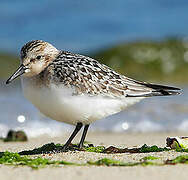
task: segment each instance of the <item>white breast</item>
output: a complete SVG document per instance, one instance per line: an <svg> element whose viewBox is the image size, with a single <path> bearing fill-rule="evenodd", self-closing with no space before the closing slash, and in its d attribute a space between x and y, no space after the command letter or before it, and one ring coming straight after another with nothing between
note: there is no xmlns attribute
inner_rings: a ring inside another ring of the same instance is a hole
<svg viewBox="0 0 188 180"><path fill-rule="evenodd" d="M32 82L27 79L23 79L22 84L24 92L25 97L31 101L40 111L40 112L49 117L55 120L64 122L70 124L74 124L81 122L84 124L89 124L95 121L124 110L128 105L131 105L137 102L143 98L125 98L121 99L99 96L75 95L73 95L73 89L67 88L62 85L58 86L51 84L50 88L43 87L41 88L34 86Z"/></svg>

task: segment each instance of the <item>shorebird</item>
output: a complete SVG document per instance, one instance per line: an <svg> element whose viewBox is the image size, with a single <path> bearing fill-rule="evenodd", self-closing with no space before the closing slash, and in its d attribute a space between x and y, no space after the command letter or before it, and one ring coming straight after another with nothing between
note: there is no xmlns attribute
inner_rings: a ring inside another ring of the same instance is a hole
<svg viewBox="0 0 188 180"><path fill-rule="evenodd" d="M25 44L21 49L21 64L15 72L6 82L6 85L19 76L21 76L21 80L24 94L26 98L30 100L39 110L42 113L48 117L57 121L61 121L69 124L76 125L75 129L68 140L63 146L62 151L66 151L71 142L84 125L84 128L79 145L80 148L82 148L90 124L95 121L119 112L123 110L128 106L137 102L144 98L154 96L162 96L179 94L179 88L161 85L153 84L135 80L127 77L116 72L114 70L92 58L81 55L59 50L49 43L41 40L34 40Z"/></svg>

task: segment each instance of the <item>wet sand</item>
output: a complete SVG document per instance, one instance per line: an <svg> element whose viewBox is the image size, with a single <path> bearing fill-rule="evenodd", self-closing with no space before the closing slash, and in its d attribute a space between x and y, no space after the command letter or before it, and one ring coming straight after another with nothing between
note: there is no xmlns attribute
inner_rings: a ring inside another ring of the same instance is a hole
<svg viewBox="0 0 188 180"><path fill-rule="evenodd" d="M0 179L15 179L13 180L22 179L46 179L44 180L53 179L67 179L65 180L74 179L80 180L109 179L113 179L118 178L118 180L125 179L133 179L138 180L142 179L144 180L151 179L156 180L171 179L187 179L187 175L188 165L184 164L178 165L152 166L117 167L97 166L73 166L49 167L37 170L33 170L29 167L17 167L2 165L0 167ZM105 147L112 145L118 147L129 147L129 148L142 146L143 144L152 145L156 145L161 147L165 147L166 143L166 137L171 136L185 136L188 134L182 133L143 133L145 134L137 133L110 133L94 132L87 135L87 140L95 145L105 145ZM80 163L84 163L91 160L95 161L105 157L112 159L120 160L124 162L134 162L138 161L142 158L149 155L159 157L161 162L167 159L171 159L183 154L178 152L171 151L169 152L141 153L129 154L131 153L115 154L107 154L88 152L73 152L59 153L50 155L38 155L53 160L63 160L67 161ZM50 142L59 143L64 143L68 136L70 135L66 134L61 137L52 138L48 136L44 136L36 138L31 139L27 142L20 142L8 143L0 142L0 151L6 151L17 152L25 150L30 150L34 148L38 147ZM79 136L75 139L75 143L79 141Z"/></svg>

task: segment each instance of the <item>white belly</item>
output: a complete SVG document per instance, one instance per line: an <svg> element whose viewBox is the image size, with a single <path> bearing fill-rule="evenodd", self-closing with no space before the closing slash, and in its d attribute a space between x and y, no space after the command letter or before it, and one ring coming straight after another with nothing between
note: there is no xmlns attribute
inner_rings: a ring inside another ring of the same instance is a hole
<svg viewBox="0 0 188 180"><path fill-rule="evenodd" d="M53 85L49 88L44 87L40 88L33 86L27 79L22 81L23 88L25 97L31 101L40 111L40 112L49 117L55 120L64 122L70 124L76 125L78 122L82 122L84 124L89 124L97 120L124 110L128 105L131 105L137 102L143 98L127 98L119 99L107 97L99 96L76 95L72 95L73 91L74 90L66 88L63 86L59 86Z"/></svg>

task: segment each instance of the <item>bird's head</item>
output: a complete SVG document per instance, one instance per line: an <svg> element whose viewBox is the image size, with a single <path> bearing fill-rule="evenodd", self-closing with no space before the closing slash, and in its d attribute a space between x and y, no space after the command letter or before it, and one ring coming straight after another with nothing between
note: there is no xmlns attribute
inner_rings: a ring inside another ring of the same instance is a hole
<svg viewBox="0 0 188 180"><path fill-rule="evenodd" d="M59 49L58 51L55 47L48 43L41 40L34 40L25 44L21 49L20 55L21 59L21 64L17 70L13 74L6 82L6 84L10 83L12 81L16 78L22 75L26 77L30 77L38 75L41 72L54 60L59 53Z"/></svg>

